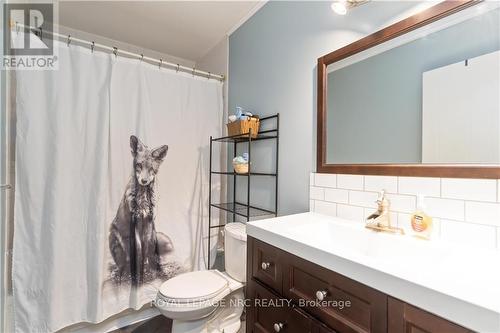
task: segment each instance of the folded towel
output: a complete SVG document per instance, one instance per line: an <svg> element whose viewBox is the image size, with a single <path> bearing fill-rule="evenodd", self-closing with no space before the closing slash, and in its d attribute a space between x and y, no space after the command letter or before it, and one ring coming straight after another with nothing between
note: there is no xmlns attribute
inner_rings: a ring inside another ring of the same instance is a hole
<svg viewBox="0 0 500 333"><path fill-rule="evenodd" d="M246 159L242 156L238 156L234 158L233 159L233 163L238 164L246 164L248 163L248 159Z"/></svg>

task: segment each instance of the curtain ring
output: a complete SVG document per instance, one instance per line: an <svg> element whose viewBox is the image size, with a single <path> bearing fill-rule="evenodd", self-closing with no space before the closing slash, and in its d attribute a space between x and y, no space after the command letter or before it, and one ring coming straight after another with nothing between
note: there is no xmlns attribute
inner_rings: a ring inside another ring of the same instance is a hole
<svg viewBox="0 0 500 333"><path fill-rule="evenodd" d="M195 74L195 70L196 70L194 66L192 69L192 75L194 78Z"/></svg>
<svg viewBox="0 0 500 333"><path fill-rule="evenodd" d="M211 74L212 73L208 72L208 78L206 79L210 80L211 76Z"/></svg>
<svg viewBox="0 0 500 333"><path fill-rule="evenodd" d="M17 22L16 20L15 25L16 34L19 34L20 29L19 24L18 20Z"/></svg>
<svg viewBox="0 0 500 333"><path fill-rule="evenodd" d="M118 49L117 47L113 47L113 54L115 55L115 59L117 57Z"/></svg>
<svg viewBox="0 0 500 333"><path fill-rule="evenodd" d="M91 51L93 54L95 46L95 42L93 41L92 40L91 47Z"/></svg>
<svg viewBox="0 0 500 333"><path fill-rule="evenodd" d="M160 60L159 64L159 68L160 70L163 62L163 61L160 57L159 61Z"/></svg>
<svg viewBox="0 0 500 333"><path fill-rule="evenodd" d="M139 55L141 56L140 61L142 62L144 58L144 55L142 54Z"/></svg>
<svg viewBox="0 0 500 333"><path fill-rule="evenodd" d="M180 68L180 66L178 63L177 66L176 72L178 73Z"/></svg>
<svg viewBox="0 0 500 333"><path fill-rule="evenodd" d="M68 35L67 38L67 45L69 48L71 41L71 35Z"/></svg>

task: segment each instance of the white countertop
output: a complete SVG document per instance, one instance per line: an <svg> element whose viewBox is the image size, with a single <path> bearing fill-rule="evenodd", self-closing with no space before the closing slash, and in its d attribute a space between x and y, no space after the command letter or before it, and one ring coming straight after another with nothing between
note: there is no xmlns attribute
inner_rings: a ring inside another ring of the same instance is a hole
<svg viewBox="0 0 500 333"><path fill-rule="evenodd" d="M500 251L461 247L456 244L434 241L421 240L406 236L378 233L364 228L364 224L310 212L251 222L247 223L247 234L286 251L367 285L378 290L473 330L483 333L500 333Z"/></svg>

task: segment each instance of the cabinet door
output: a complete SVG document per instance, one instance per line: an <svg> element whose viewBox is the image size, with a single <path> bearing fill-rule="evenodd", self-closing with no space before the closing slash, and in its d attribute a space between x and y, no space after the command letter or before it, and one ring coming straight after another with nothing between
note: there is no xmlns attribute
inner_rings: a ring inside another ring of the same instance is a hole
<svg viewBox="0 0 500 333"><path fill-rule="evenodd" d="M316 320L313 319L313 326L312 333L338 333L325 325Z"/></svg>
<svg viewBox="0 0 500 333"><path fill-rule="evenodd" d="M297 308L290 306L278 296L252 279L248 288L252 305L248 310L247 317L247 333L273 333L277 332L288 333L316 333L319 331L313 331L312 319L306 314ZM324 333L331 333L326 331Z"/></svg>
<svg viewBox="0 0 500 333"><path fill-rule="evenodd" d="M396 299L392 298L389 298L388 303L388 313L389 333L468 333L473 332L449 321Z"/></svg>
<svg viewBox="0 0 500 333"><path fill-rule="evenodd" d="M252 245L252 257L251 276L280 293L282 293L282 274L283 270L282 263L280 259L280 254L282 251L275 247L255 239L251 239Z"/></svg>

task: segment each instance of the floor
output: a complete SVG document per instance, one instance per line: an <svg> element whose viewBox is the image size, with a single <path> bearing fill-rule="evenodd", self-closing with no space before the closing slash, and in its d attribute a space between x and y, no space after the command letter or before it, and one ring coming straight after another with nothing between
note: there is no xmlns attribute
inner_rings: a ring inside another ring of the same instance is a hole
<svg viewBox="0 0 500 333"><path fill-rule="evenodd" d="M171 333L171 328L172 322L167 318L163 316L158 316L148 320L116 330L110 333ZM245 328L245 322L243 321L240 329L238 333L245 333L246 329Z"/></svg>
<svg viewBox="0 0 500 333"><path fill-rule="evenodd" d="M110 333L170 333L172 329L172 320L169 319L163 316L156 316L156 317L149 319L145 321L118 329Z"/></svg>
<svg viewBox="0 0 500 333"><path fill-rule="evenodd" d="M160 315L148 320L138 323L116 330L110 333L170 333L171 331L172 321L165 317Z"/></svg>

